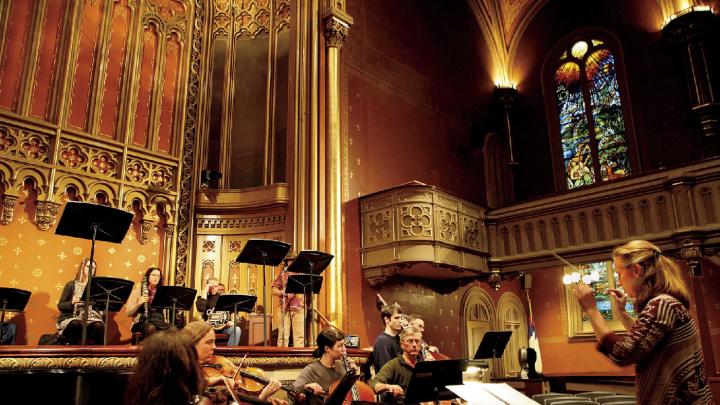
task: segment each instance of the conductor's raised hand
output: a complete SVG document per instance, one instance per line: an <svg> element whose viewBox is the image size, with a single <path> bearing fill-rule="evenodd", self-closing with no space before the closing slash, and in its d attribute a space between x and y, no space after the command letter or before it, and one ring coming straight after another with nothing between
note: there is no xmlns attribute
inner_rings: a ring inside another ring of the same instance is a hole
<svg viewBox="0 0 720 405"><path fill-rule="evenodd" d="M625 309L628 298L627 294L620 290L616 289L609 289L608 292L612 298L616 305L616 308L620 311L625 311Z"/></svg>
<svg viewBox="0 0 720 405"><path fill-rule="evenodd" d="M595 293L593 289L587 285L583 284L578 284L573 287L573 293L581 306L585 312L596 308Z"/></svg>

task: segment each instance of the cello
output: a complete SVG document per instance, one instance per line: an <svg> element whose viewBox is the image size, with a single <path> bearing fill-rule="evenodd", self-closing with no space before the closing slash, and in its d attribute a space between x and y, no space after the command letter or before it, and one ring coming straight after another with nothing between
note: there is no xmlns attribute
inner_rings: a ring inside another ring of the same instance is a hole
<svg viewBox="0 0 720 405"><path fill-rule="evenodd" d="M359 380L358 370L351 367L346 355L343 355L342 359L346 370L346 375L340 380L333 382L329 388L327 398L332 397L336 390L347 390L347 392L344 396L343 405L350 405L358 401L374 403L377 402L374 390L366 383ZM352 386L348 389L346 383L352 382Z"/></svg>

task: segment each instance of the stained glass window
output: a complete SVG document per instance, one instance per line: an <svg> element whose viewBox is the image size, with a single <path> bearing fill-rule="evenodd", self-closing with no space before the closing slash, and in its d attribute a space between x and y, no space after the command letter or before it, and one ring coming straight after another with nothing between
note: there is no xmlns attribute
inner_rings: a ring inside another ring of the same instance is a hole
<svg viewBox="0 0 720 405"><path fill-rule="evenodd" d="M563 51L556 66L554 81L565 177L569 189L586 186L627 176L631 173L626 130L617 78L615 58L610 50L602 40L590 39L577 41Z"/></svg>
<svg viewBox="0 0 720 405"><path fill-rule="evenodd" d="M614 300L610 295L609 290L616 289L625 294L624 289L620 286L618 273L614 271L612 260L578 264L573 267L564 267L564 274L579 273L581 277L587 275L594 275L589 285L593 289L596 302L596 307L613 331L620 331L624 329L616 311ZM569 313L569 336L574 337L593 336L593 329L587 316L581 309L568 285L566 297ZM636 317L633 299L628 298L625 305L625 310L632 318Z"/></svg>

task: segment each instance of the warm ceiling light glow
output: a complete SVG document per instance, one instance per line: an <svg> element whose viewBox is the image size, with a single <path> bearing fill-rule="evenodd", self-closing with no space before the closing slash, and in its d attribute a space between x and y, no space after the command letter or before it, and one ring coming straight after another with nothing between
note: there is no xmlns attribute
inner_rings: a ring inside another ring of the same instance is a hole
<svg viewBox="0 0 720 405"><path fill-rule="evenodd" d="M512 82L506 81L496 81L495 84L497 88L504 89L516 89L516 84Z"/></svg>
<svg viewBox="0 0 720 405"><path fill-rule="evenodd" d="M686 14L693 12L711 12L710 6L703 5L701 6L690 6L683 9L673 14L666 19L662 24L661 29L663 29L668 23L677 18Z"/></svg>

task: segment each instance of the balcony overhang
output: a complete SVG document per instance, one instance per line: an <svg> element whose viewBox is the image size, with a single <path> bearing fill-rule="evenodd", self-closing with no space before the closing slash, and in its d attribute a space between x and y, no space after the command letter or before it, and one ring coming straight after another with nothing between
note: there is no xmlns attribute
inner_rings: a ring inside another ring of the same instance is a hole
<svg viewBox="0 0 720 405"><path fill-rule="evenodd" d="M432 186L417 182L411 182L360 198L361 230L361 265L364 276L371 285L376 285L393 276L411 277L432 280L464 279L487 273L488 248L485 227L485 209Z"/></svg>

